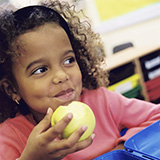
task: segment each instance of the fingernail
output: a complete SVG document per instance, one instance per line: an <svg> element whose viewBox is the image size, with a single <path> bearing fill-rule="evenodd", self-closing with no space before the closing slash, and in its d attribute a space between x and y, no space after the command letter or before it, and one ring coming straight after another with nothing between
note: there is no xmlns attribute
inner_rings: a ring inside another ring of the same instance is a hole
<svg viewBox="0 0 160 160"><path fill-rule="evenodd" d="M82 130L85 132L87 130L88 126L87 125L83 125L85 126L82 126Z"/></svg>
<svg viewBox="0 0 160 160"><path fill-rule="evenodd" d="M52 109L49 107L47 111L47 115L48 114L50 113Z"/></svg>
<svg viewBox="0 0 160 160"><path fill-rule="evenodd" d="M68 113L67 117L70 119L72 119L73 115L72 113Z"/></svg>
<svg viewBox="0 0 160 160"><path fill-rule="evenodd" d="M92 141L95 137L95 134L93 134L91 135Z"/></svg>

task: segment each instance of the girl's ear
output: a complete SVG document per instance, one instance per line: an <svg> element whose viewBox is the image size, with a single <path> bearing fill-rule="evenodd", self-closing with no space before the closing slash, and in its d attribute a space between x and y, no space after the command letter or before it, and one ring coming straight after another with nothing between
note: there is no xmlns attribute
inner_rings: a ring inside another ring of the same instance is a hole
<svg viewBox="0 0 160 160"><path fill-rule="evenodd" d="M16 101L14 100L20 101L21 97L16 89L11 82L7 79L3 79L1 82L1 86L6 94L14 101Z"/></svg>

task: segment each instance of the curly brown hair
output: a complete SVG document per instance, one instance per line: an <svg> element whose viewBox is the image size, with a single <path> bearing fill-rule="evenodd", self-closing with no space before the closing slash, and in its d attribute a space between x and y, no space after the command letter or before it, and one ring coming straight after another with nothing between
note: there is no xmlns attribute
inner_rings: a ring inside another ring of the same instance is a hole
<svg viewBox="0 0 160 160"><path fill-rule="evenodd" d="M101 86L108 86L108 73L101 68L102 64L104 61L105 56L102 43L99 34L96 34L92 31L91 26L86 20L81 21L79 17L78 18L79 12L75 12L75 7L70 5L66 2L60 2L57 0L52 2L42 3L40 5L27 7L20 9L16 11L10 10L5 10L0 13L0 90L0 116L1 122L10 117L15 117L17 112L19 112L24 115L29 113L24 101L22 100L20 108L5 92L3 85L3 79L9 79L12 83L16 85L16 81L12 72L12 66L13 58L20 55L20 53L15 52L14 47L20 47L20 43L16 42L17 37L26 32L34 29L41 26L45 23L56 23L62 27L66 32L71 42L71 44L75 53L76 59L79 65L82 75L82 83L84 88L91 89L96 89Z"/></svg>

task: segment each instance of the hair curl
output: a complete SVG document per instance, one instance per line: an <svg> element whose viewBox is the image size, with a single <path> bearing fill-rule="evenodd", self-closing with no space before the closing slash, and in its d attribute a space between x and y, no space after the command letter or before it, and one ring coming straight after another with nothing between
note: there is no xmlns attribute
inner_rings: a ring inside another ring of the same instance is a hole
<svg viewBox="0 0 160 160"><path fill-rule="evenodd" d="M13 58L17 56L17 54L14 50L13 43L15 44L16 40L18 36L30 30L37 28L45 23L56 23L63 27L67 34L70 40L78 63L82 74L82 83L84 88L91 89L96 89L101 86L108 86L108 73L101 68L102 64L105 58L102 43L99 34L96 34L92 31L91 26L87 21L80 21L80 18L78 16L79 12L76 12L74 6L70 6L67 2L60 2L58 0L45 3L41 3L40 5L52 9L61 15L65 21L61 25L61 20L59 20L59 17L54 19L53 18L50 12L44 14L42 10L37 8L34 12L30 13L30 14L21 24L19 19L15 16L17 11L15 12L12 10L6 10L0 13L0 90L0 107L1 113L0 111L1 122L10 117L15 117L17 112L19 112L24 115L29 113L25 106L25 102L21 102L20 108L11 98L6 95L3 87L3 83L4 77L16 84L14 76L12 72L12 64ZM16 47L20 47L20 44L16 44ZM23 19L24 15L19 16ZM68 29L65 27L69 27Z"/></svg>

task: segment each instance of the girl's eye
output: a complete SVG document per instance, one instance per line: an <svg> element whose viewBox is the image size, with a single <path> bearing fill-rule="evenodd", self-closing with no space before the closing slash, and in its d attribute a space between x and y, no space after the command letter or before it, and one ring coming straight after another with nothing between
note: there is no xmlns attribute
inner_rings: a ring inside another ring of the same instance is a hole
<svg viewBox="0 0 160 160"><path fill-rule="evenodd" d="M47 69L46 67L42 67L40 68L39 68L32 72L32 74L40 74L48 70Z"/></svg>
<svg viewBox="0 0 160 160"><path fill-rule="evenodd" d="M73 57L71 57L67 59L64 61L64 64L70 64L74 62L75 62L75 58Z"/></svg>

